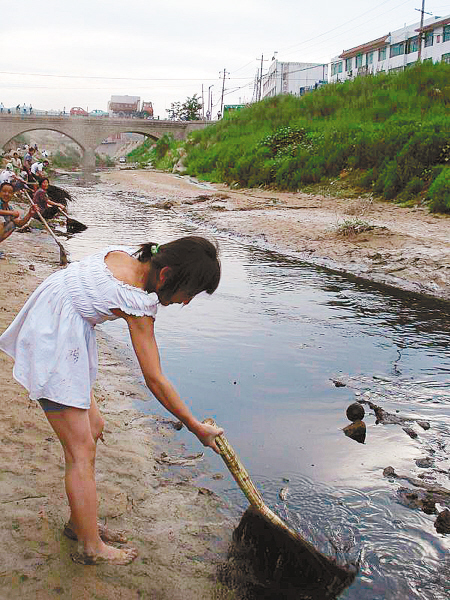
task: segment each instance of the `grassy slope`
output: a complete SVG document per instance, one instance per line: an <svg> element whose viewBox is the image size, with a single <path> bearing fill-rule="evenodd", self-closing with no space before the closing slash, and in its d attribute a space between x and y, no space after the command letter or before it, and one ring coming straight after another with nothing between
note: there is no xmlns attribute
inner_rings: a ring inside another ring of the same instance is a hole
<svg viewBox="0 0 450 600"><path fill-rule="evenodd" d="M194 134L185 145L187 156L185 160L189 174L207 180L245 187L270 186L288 190L302 189L311 184L322 184L338 177L344 172L352 183L388 200L403 202L427 201L431 210L450 212L450 65L424 63L398 74L361 77L344 83L328 85L303 97L281 96L264 100ZM166 139L153 150L154 166L171 166L177 159L176 143Z"/></svg>

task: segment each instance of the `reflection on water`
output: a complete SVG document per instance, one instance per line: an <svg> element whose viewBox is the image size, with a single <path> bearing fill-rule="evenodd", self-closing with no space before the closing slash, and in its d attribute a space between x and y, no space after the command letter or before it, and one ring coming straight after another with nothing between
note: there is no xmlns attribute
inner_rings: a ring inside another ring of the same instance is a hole
<svg viewBox="0 0 450 600"><path fill-rule="evenodd" d="M170 211L154 208L156 198L114 192L113 185L70 189L78 201L71 206L71 215L88 225L88 229L66 241L73 261L113 242L134 246L146 241L164 242L189 233L212 235L220 242L224 278L213 297L199 297L187 307L162 308L157 319L157 334L164 370L198 417L213 416L224 430L269 504L304 535L342 559L361 556L361 575L343 597L355 600L396 599L427 600L448 598L448 580L442 574L449 543L432 528L435 516L405 508L395 500L399 482L383 478L383 469L390 464L400 473L419 475L414 459L431 455L444 474L449 466L445 450L450 438L450 382L450 321L443 306L403 295L382 293L381 289L306 265L300 261L207 229ZM344 435L347 406L363 396L391 413L428 420L432 428L412 440L399 425L377 425L366 404L367 442L359 444ZM237 512L247 505L230 476L220 482L206 482L225 496ZM104 330L129 346L128 335L121 321L106 325ZM155 413L155 400L148 393L138 407ZM192 436L183 431L179 434L190 450L199 446ZM213 470L225 473L220 458L212 455L208 459ZM441 474L440 484L449 487L448 475ZM281 487L289 490L283 502L278 495ZM341 388L332 383L338 379L346 383Z"/></svg>

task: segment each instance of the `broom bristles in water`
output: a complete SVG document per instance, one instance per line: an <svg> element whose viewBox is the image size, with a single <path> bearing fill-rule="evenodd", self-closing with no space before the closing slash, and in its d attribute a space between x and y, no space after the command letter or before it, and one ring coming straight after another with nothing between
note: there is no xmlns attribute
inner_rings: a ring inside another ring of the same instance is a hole
<svg viewBox="0 0 450 600"><path fill-rule="evenodd" d="M309 542L291 528L266 505L260 493L253 483L248 473L225 436L221 434L215 438L221 456L234 478L252 506L252 508L247 510L233 536L234 540L230 555L246 556L249 563L246 570L256 571L263 574L263 580L288 581L295 590L305 580L313 580L320 588L321 598L332 598L336 595L324 596L323 587L330 587L332 594L347 587L355 577L356 569L353 565L341 567L335 561L321 553ZM206 419L206 423L216 425L212 419Z"/></svg>

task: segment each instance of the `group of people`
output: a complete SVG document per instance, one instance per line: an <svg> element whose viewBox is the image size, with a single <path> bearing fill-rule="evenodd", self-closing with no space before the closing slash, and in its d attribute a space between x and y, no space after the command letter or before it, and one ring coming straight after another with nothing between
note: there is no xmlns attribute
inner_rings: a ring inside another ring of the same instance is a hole
<svg viewBox="0 0 450 600"><path fill-rule="evenodd" d="M33 111L31 104L27 106L24 102L23 105L18 104L15 108L5 108L3 102L0 102L0 114L4 114L2 113L9 114L21 114L25 115L27 114L31 115Z"/></svg>
<svg viewBox="0 0 450 600"><path fill-rule="evenodd" d="M49 164L46 151L42 153L37 160L38 150L37 146L27 146L23 149L10 150L5 167L0 173L0 219L0 243L8 238L15 229L21 228L28 224L31 218L36 217L38 212L45 218L53 215L52 206L64 210L64 205L52 201L47 194L50 183L46 173ZM23 215L17 210L11 207L9 203L16 194L23 194L28 201L32 199L30 209ZM0 250L0 259L4 255Z"/></svg>

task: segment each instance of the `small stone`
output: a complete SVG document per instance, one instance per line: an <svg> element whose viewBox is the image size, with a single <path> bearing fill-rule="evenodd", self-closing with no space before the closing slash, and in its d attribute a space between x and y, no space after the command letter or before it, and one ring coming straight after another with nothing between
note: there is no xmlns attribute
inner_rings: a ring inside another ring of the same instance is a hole
<svg viewBox="0 0 450 600"><path fill-rule="evenodd" d="M35 266L32 264L29 265L29 270L34 271L35 271Z"/></svg>
<svg viewBox="0 0 450 600"><path fill-rule="evenodd" d="M418 436L418 434L412 429L408 427L404 427L403 430L413 439L417 438Z"/></svg>
<svg viewBox="0 0 450 600"><path fill-rule="evenodd" d="M360 443L364 443L366 436L366 426L364 422L360 420L355 420L352 424L348 426L343 429L345 435L356 441Z"/></svg>
<svg viewBox="0 0 450 600"><path fill-rule="evenodd" d="M415 460L415 464L420 468L429 468L433 466L434 462L432 458L428 457L423 457L425 458L420 458Z"/></svg>
<svg viewBox="0 0 450 600"><path fill-rule="evenodd" d="M363 407L359 402L356 402L350 405L349 405L346 411L346 415L349 420L353 422L357 421L361 421L364 417L365 415L365 411Z"/></svg>
<svg viewBox="0 0 450 600"><path fill-rule="evenodd" d="M332 380L335 386L338 387L346 387L346 384L342 382L339 380Z"/></svg>
<svg viewBox="0 0 450 600"><path fill-rule="evenodd" d="M446 509L440 512L434 524L435 529L439 533L450 533L450 509Z"/></svg>
<svg viewBox="0 0 450 600"><path fill-rule="evenodd" d="M180 421L174 421L173 423L172 421L173 428L178 431L182 429L183 427L183 423Z"/></svg>
<svg viewBox="0 0 450 600"><path fill-rule="evenodd" d="M423 428L421 429L428 430L430 429L430 424L429 422L420 420L421 421L416 421L419 426Z"/></svg>
<svg viewBox="0 0 450 600"><path fill-rule="evenodd" d="M386 477L396 477L395 471L393 467L391 466L387 466L383 471L383 475Z"/></svg>

